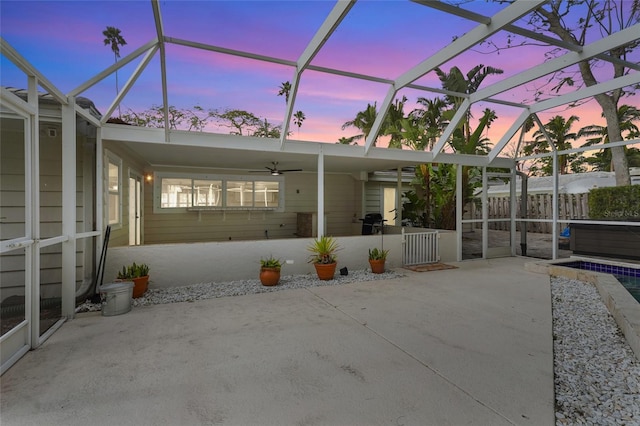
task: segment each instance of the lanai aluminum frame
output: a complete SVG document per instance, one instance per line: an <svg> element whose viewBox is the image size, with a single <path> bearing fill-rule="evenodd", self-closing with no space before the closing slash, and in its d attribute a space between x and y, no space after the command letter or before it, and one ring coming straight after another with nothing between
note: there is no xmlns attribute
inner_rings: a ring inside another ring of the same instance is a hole
<svg viewBox="0 0 640 426"><path fill-rule="evenodd" d="M102 145L104 140L135 144L138 151L152 150L158 146L177 146L186 151L204 148L219 151L227 162L235 156L259 156L267 152L311 161L310 169L318 173L318 235L324 234L324 207L323 188L325 171L338 169L366 171L401 168L408 165L436 162L484 168L495 167L510 169L515 177L515 163L525 157L515 158L499 157L503 149L531 115L606 92L640 84L640 64L610 57L607 52L617 47L637 41L640 23L584 46L574 45L516 26L515 22L546 2L542 0L518 0L492 16L485 16L438 1L416 0L419 4L478 23L476 27L422 62L394 79L316 66L311 62L354 5L355 1L338 1L301 55L294 61L173 37L165 34L160 1L151 0L156 37L138 48L118 62L64 94L4 39L0 37L0 52L28 77L28 97L26 103L5 88L0 89L0 100L4 109L25 120L26 155L30 160L27 178L26 233L24 237L0 242L0 254L20 248L25 250L27 261L26 282L31 282L37 268L38 249L47 244L62 244L62 318L74 318L76 242L85 238L101 237L104 229L104 214L98 214L95 229L80 233L76 232L76 181L75 149L76 117L80 117L97 128L96 205L99 212L103 212ZM167 44L178 45L292 67L291 92L283 119L284 126L280 140L267 141L254 138L233 136L171 130L168 124L162 129L144 129L106 123L154 56L159 54L165 122L168 122L169 97L166 72ZM370 133L362 147L344 146L315 142L303 142L289 139L288 131L302 74L308 70L387 84L388 89ZM456 93L415 83L419 78L500 31L515 33L546 44L569 50L566 54L483 88L472 94ZM374 143L380 131L385 114L402 87L465 98L462 104L432 150L422 152L376 148ZM61 106L63 159L62 172L62 234L52 239L41 242L37 231L38 211L37 185L39 169L37 158L39 113L37 87L47 91ZM626 75L531 105L502 101L494 96L580 62L593 58L623 65L631 71ZM444 149L454 130L473 104L478 102L497 103L521 110L520 115L487 155L464 155L445 153ZM25 298L30 302L24 323L0 339L3 347L2 372L29 350L41 344L50 334L40 335L37 328L38 300L37 289L27 285ZM140 62L99 121L77 104L76 98L98 83L140 57ZM458 242L462 239L462 175L458 172ZM640 143L634 140L610 143L607 147ZM554 172L557 176L557 155L581 150L554 152ZM556 204L553 218L554 230L558 220ZM513 212L511 222L514 231L516 219ZM483 216L483 228L487 229L487 217ZM487 237L483 235L483 248L487 248ZM557 179L553 193L557 201Z"/></svg>

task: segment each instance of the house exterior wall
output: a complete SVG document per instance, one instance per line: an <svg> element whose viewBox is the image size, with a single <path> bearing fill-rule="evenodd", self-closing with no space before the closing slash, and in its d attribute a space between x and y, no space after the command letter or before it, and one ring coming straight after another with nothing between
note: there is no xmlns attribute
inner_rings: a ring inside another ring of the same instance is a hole
<svg viewBox="0 0 640 426"><path fill-rule="evenodd" d="M25 145L24 119L7 119L3 118L0 127L0 238L4 241L29 235L25 221L26 197L25 192L26 186ZM0 302L4 308L7 300L16 295L24 299L25 291L25 249L18 249L4 253L0 259Z"/></svg>
<svg viewBox="0 0 640 426"><path fill-rule="evenodd" d="M0 239L7 240L32 235L32 230L26 228L26 203L30 202L25 196L27 177L32 167L25 167L24 133L21 119L19 127L16 120L3 119L0 125L2 144L2 154L0 158L0 200L1 212ZM62 235L62 148L61 127L59 123L42 121L39 127L39 152L35 153L39 163L39 187L33 189L38 192L39 206L32 206L38 209L39 219L39 240L44 240ZM93 230L95 219L94 200L95 140L80 131L77 135L76 170L76 232L87 232ZM54 244L40 249L39 271L40 293L41 298L60 297L62 277L62 244ZM25 295L25 250L17 250L3 255L0 265L0 302L12 296ZM75 272L77 287L93 277L93 247L84 241L76 246L76 256Z"/></svg>
<svg viewBox="0 0 640 426"><path fill-rule="evenodd" d="M112 225L109 243L109 246L121 246L129 244L129 189L128 180L130 171L143 176L149 166L143 161L129 154L125 148L118 144L108 143L104 143L103 179L104 185L103 204L105 207L103 214L103 223L108 225L108 215L107 211L108 201L108 192L107 187L108 175L107 170L108 164L108 160L106 155L107 151L117 157L122 161L121 179L121 196L120 200L121 208L121 220L119 224ZM142 199L145 209L147 202L147 193L151 193L151 189L150 185L143 184L143 194ZM142 228L142 241L144 241L144 222Z"/></svg>
<svg viewBox="0 0 640 426"><path fill-rule="evenodd" d="M300 172L284 174L284 211L237 210L154 212L154 184L150 182L143 182L143 197L142 244L186 243L199 242L295 238L297 229L297 213L317 212L317 175L313 173ZM325 212L326 234L334 236L354 235L353 221L359 218L362 195L361 182L349 174L338 174L326 173L325 178ZM105 149L122 160L121 224L112 226L109 247L127 246L129 242L129 204L128 171L132 170L142 175L155 172L150 166L134 156L119 144L105 142ZM182 173L186 174L223 173L219 170L197 170L174 167L162 168L162 172ZM108 163L105 155L105 173L103 177L105 190L104 198L106 207L107 195L107 179L106 168ZM105 207L104 223L107 223L107 212ZM233 174L233 171L223 171L224 174Z"/></svg>
<svg viewBox="0 0 640 426"><path fill-rule="evenodd" d="M298 212L317 212L317 178L315 173L290 173L285 175L284 185L285 195L284 212L251 210L243 211L192 211L169 213L156 213L153 208L153 185L145 185L145 202L144 212L145 244L156 244L186 242L249 240L296 238ZM359 209L358 182L349 174L325 174L325 197L326 233L335 236L352 234L351 225L353 216Z"/></svg>
<svg viewBox="0 0 640 426"><path fill-rule="evenodd" d="M370 181L365 183L366 193L366 213L377 213L384 214L383 201L384 203L384 188L390 188L397 189L397 182L379 181ZM403 183L401 191L403 193L411 189L410 185Z"/></svg>

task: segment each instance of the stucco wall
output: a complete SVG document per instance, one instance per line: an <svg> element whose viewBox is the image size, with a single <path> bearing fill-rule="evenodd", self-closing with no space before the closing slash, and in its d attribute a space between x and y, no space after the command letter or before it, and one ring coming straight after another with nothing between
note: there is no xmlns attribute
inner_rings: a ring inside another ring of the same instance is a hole
<svg viewBox="0 0 640 426"><path fill-rule="evenodd" d="M165 244L109 248L106 263L104 282L109 282L116 278L118 270L132 262L149 264L151 277L150 288L160 288L180 286L204 282L221 282L244 279L257 279L260 267L259 258L272 255L283 260L293 260L293 264L284 264L282 271L283 275L315 273L314 265L307 263L309 252L305 249L314 240L305 238L251 241L234 241L176 244ZM360 270L368 268L368 248L381 247L380 235L341 237L336 238L342 248L338 253L338 268L346 267L350 270ZM390 249L386 267L395 268L401 267L401 235L384 235L384 249Z"/></svg>

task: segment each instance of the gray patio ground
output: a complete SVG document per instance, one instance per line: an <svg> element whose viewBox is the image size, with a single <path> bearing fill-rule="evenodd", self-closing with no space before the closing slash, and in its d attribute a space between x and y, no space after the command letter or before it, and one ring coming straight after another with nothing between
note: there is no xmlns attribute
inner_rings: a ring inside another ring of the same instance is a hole
<svg viewBox="0 0 640 426"><path fill-rule="evenodd" d="M552 328L549 276L524 271L525 258L465 261L455 269L426 272L404 271L405 278L367 282L136 308L124 315L108 317L88 313L63 325L44 345L28 354L1 377L1 425L196 425L215 424L240 425L553 425L554 419Z"/></svg>

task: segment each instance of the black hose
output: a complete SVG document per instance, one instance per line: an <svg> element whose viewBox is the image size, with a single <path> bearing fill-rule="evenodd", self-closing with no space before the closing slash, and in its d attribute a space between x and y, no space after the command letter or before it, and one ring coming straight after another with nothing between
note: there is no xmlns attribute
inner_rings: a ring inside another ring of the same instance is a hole
<svg viewBox="0 0 640 426"><path fill-rule="evenodd" d="M92 303L99 303L100 301L99 288L103 283L105 265L108 246L110 235L111 227L110 225L105 228L105 234L101 253L96 274L90 287L83 293L76 295L76 303L82 303L88 298L90 298Z"/></svg>

